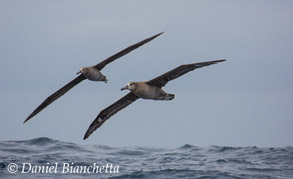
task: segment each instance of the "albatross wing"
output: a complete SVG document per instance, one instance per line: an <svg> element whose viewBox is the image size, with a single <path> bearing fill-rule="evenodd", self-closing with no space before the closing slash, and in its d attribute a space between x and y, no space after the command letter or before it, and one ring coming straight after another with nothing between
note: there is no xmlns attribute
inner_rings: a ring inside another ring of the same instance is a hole
<svg viewBox="0 0 293 179"><path fill-rule="evenodd" d="M86 139L98 128L108 119L113 115L115 114L132 103L139 98L131 92L130 92L122 98L108 107L101 111L96 118L91 124L86 133L84 137L84 141Z"/></svg>
<svg viewBox="0 0 293 179"><path fill-rule="evenodd" d="M79 83L85 79L87 79L82 75L80 75L73 80L57 91L51 95L38 106L27 118L24 122L24 123L28 121L31 118L37 114L45 108L50 104L63 95L72 88Z"/></svg>
<svg viewBox="0 0 293 179"><path fill-rule="evenodd" d="M195 69L210 65L225 61L225 59L221 60L219 60L203 62L190 64L182 65L174 69L159 76L151 80L146 82L147 84L159 87L160 88L164 86L170 81L179 77Z"/></svg>
<svg viewBox="0 0 293 179"><path fill-rule="evenodd" d="M110 63L116 59L120 58L120 57L125 55L130 52L154 39L163 33L163 32L160 33L155 35L139 42L131 46L130 46L123 50L115 54L108 58L96 65L94 66L99 70L103 69L106 65Z"/></svg>

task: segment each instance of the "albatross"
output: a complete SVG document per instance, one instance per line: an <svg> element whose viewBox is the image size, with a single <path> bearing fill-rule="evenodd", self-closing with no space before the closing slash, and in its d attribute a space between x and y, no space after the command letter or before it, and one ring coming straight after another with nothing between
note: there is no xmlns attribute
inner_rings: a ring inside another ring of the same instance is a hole
<svg viewBox="0 0 293 179"><path fill-rule="evenodd" d="M105 77L101 72L101 71L106 65L123 56L130 52L147 43L154 39L163 33L163 32L160 33L155 35L139 42L126 48L123 50L113 55L99 63L93 66L86 67L82 67L79 72L75 73L80 76L78 76L60 89L45 99L25 120L24 123L26 122L37 114L53 102L59 98L71 89L82 81L86 79L93 81L102 81L106 83L107 83L106 75Z"/></svg>
<svg viewBox="0 0 293 179"><path fill-rule="evenodd" d="M214 64L225 61L225 59L221 59L223 60L219 60L188 64L182 65L153 79L149 81L135 82L130 82L124 87L120 90L130 90L130 92L126 95L117 101L100 112L94 121L92 122L84 136L84 140L86 139L98 128L108 119L115 114L135 101L140 98L144 99L161 100L170 100L174 99L175 95L167 93L162 89L168 82L177 78L195 69Z"/></svg>

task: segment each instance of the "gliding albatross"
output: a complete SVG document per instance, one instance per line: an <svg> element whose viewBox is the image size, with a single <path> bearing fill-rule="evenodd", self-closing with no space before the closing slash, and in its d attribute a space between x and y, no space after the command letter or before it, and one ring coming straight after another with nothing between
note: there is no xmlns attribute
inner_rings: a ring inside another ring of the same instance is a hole
<svg viewBox="0 0 293 179"><path fill-rule="evenodd" d="M106 84L107 80L106 77L100 72L106 65L123 56L141 46L149 42L163 33L163 32L160 33L155 35L151 37L146 39L126 48L123 50L115 54L96 65L87 67L82 67L80 71L76 73L80 75L60 89L51 95L47 98L28 116L24 122L24 123L37 114L45 108L50 104L66 93L68 91L76 85L80 83L82 81L86 79L93 81L104 81Z"/></svg>
<svg viewBox="0 0 293 179"><path fill-rule="evenodd" d="M96 118L91 124L86 133L84 137L84 141L86 139L110 117L140 98L144 99L163 100L170 100L174 99L175 95L166 93L162 88L170 81L175 79L195 69L214 64L225 61L225 59L219 60L204 62L182 65L174 69L155 78L149 81L139 82L130 82L124 87L120 89L123 90L127 89L131 91L126 95L116 102L106 108L100 112Z"/></svg>

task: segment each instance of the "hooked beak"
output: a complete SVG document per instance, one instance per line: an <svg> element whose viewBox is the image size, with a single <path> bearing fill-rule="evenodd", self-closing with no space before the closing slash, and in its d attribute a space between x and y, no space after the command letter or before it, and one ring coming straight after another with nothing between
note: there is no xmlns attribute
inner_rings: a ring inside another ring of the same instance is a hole
<svg viewBox="0 0 293 179"><path fill-rule="evenodd" d="M125 87L121 88L121 92L123 90L129 89L127 84Z"/></svg>
<svg viewBox="0 0 293 179"><path fill-rule="evenodd" d="M102 81L106 82L104 83L107 83L108 79L104 78L106 79Z"/></svg>
<svg viewBox="0 0 293 179"><path fill-rule="evenodd" d="M76 75L80 74L81 72L82 74L82 70L81 70L77 72Z"/></svg>

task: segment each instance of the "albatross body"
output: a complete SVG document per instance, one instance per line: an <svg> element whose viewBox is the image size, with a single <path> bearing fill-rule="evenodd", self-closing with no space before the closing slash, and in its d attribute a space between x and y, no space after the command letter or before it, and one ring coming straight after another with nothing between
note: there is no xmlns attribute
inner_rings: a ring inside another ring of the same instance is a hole
<svg viewBox="0 0 293 179"><path fill-rule="evenodd" d="M129 82L125 87L121 88L121 90L125 90L128 89L134 94L138 97L144 99L163 100L170 100L174 99L174 94L169 94L159 87L151 85L150 85L146 82Z"/></svg>
<svg viewBox="0 0 293 179"><path fill-rule="evenodd" d="M104 75L96 68L94 67L96 66L92 66L88 67L82 67L80 71L76 73L79 74L81 73L86 79L93 81L102 81L106 82L108 81Z"/></svg>
<svg viewBox="0 0 293 179"><path fill-rule="evenodd" d="M195 69L214 64L225 61L225 59L219 60L203 62L190 64L182 65L174 69L155 78L149 81L139 82L130 82L124 87L120 90L130 90L130 92L119 100L111 105L100 112L96 118L92 123L88 129L84 137L84 141L86 139L98 128L108 119L115 114L135 101L140 98L144 99L161 100L170 100L174 99L175 95L167 93L162 89L168 82L177 78Z"/></svg>
<svg viewBox="0 0 293 179"><path fill-rule="evenodd" d="M106 65L123 56L130 52L147 43L154 39L163 33L164 32L162 32L144 40L137 43L128 47L121 51L104 60L98 64L93 66L87 67L82 67L80 71L76 73L80 75L78 76L70 82L47 98L28 116L24 122L25 123L26 122L37 114L49 105L67 92L82 81L86 79L93 81L102 81L107 82L106 76L104 76L101 72L101 71Z"/></svg>

